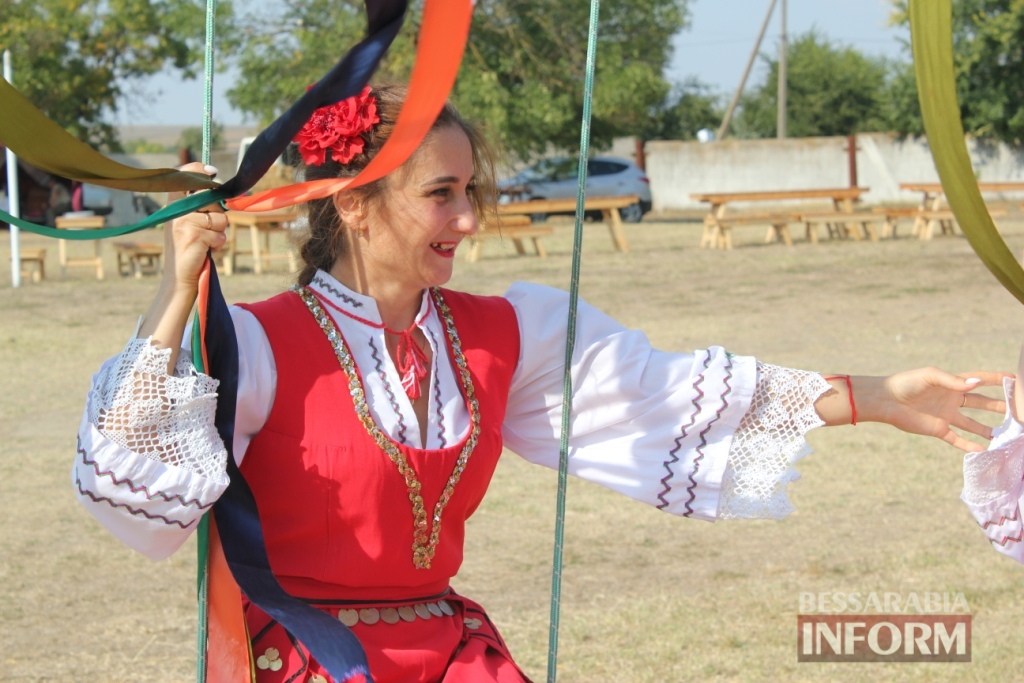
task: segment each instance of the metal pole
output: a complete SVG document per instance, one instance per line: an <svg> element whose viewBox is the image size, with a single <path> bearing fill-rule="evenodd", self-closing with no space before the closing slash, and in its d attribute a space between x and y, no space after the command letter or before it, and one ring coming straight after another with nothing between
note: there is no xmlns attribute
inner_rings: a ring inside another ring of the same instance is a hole
<svg viewBox="0 0 1024 683"><path fill-rule="evenodd" d="M720 140L724 138L732 117L734 110L738 103L741 96L751 69L759 50L769 22L776 4L777 0L772 0L762 25L754 46L749 56L747 63L736 90L724 116L721 124L716 135L716 139Z"/></svg>
<svg viewBox="0 0 1024 683"><path fill-rule="evenodd" d="M13 216L20 218L20 209L17 160L10 148L5 147L7 175L8 213ZM18 227L13 224L9 226L11 247L11 259L12 287L16 288L21 286L21 272L19 231ZM11 55L9 49L3 52L3 76L6 81L13 84L12 77Z"/></svg>
<svg viewBox="0 0 1024 683"><path fill-rule="evenodd" d="M777 138L782 139L787 137L787 56L788 49L787 36L787 0L782 0L780 12L781 16L781 26L780 47L778 65L778 101L777 124Z"/></svg>

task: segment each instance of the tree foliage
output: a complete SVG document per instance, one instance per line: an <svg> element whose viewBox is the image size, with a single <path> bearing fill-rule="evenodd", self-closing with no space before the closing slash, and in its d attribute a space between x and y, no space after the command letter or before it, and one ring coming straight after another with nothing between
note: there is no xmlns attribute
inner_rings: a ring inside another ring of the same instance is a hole
<svg viewBox="0 0 1024 683"><path fill-rule="evenodd" d="M199 154L203 148L203 129L200 127L190 127L182 130L177 143L174 147L175 150L180 149L189 149L194 153ZM222 149L224 145L224 129L223 125L217 122L212 122L210 138L210 151L216 151Z"/></svg>
<svg viewBox="0 0 1024 683"><path fill-rule="evenodd" d="M1019 0L953 0L953 38L955 71L961 114L966 132L979 137L987 137L1013 144L1024 143L1024 10L1024 3ZM908 134L919 134L923 132L915 83L909 74L904 79L902 92L903 102L897 109L897 131ZM894 24L909 25L906 0L894 0Z"/></svg>
<svg viewBox="0 0 1024 683"><path fill-rule="evenodd" d="M652 110L645 124L638 129L637 136L645 140L693 140L701 129L717 130L724 115L724 109L720 96L713 93L710 87L692 78L674 86L662 104Z"/></svg>
<svg viewBox="0 0 1024 683"><path fill-rule="evenodd" d="M115 130L108 122L111 114L117 111L119 100L132 83L169 67L179 70L184 78L193 77L202 67L206 0L1 0L0 5L0 50L11 49L14 68L14 86L52 119L77 137L95 146L117 151L120 147ZM218 9L219 24L224 27L230 23L232 15L230 1L221 0Z"/></svg>
<svg viewBox="0 0 1024 683"><path fill-rule="evenodd" d="M573 151L579 144L589 7L585 2L553 2L549 0L477 0L468 48L452 98L465 116L487 126L492 137L520 158L553 147ZM228 96L232 104L265 124L271 121L361 38L365 25L362 3L349 0L292 0L272 13L265 12L248 20L237 59L241 77ZM686 23L686 0L605 0L601 6L595 97L591 133L595 144L609 143L614 136L639 134L670 91L662 74L670 54L670 39ZM376 80L406 79L411 71L419 8L413 7L405 28L383 63Z"/></svg>
<svg viewBox="0 0 1024 683"><path fill-rule="evenodd" d="M867 57L852 47L834 45L816 32L812 31L799 36L790 43L787 53L787 133L794 137L848 135L863 132L888 130L889 125L886 105L891 67L885 60ZM779 67L777 58L763 57L769 64L768 77L763 84L745 93L733 127L739 137L774 137L777 133L778 87Z"/></svg>

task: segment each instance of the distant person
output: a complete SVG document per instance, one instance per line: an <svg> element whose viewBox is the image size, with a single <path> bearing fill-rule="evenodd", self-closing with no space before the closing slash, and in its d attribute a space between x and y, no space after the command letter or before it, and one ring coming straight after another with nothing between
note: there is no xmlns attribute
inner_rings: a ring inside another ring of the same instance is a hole
<svg viewBox="0 0 1024 683"><path fill-rule="evenodd" d="M79 181L72 181L71 204L71 210L75 212L79 212L84 210L84 184Z"/></svg>
<svg viewBox="0 0 1024 683"><path fill-rule="evenodd" d="M490 150L477 130L447 104L416 152L398 170L370 184L310 202L302 269L294 290L232 310L240 360L233 454L258 503L271 564L283 588L350 626L365 648L376 683L526 681L481 605L454 592L450 583L462 563L465 523L483 498L503 446L536 464L557 468L562 404L564 338L570 298L564 291L517 282L501 298L446 290L460 243L474 234L495 193ZM1002 381L994 372L957 376L931 367L884 377L825 375L771 365L718 348L673 354L652 349L646 337L582 303L576 330L569 472L674 514L702 519L782 518L792 510L785 491L812 427L881 421L908 432L936 437L962 450L981 450L950 427L988 438L992 430L960 413L962 405L1001 412L1003 403L969 392ZM168 557L189 537L203 513L225 490L227 453L213 426L217 381L196 371L189 360L187 326L206 254L225 243L226 215L212 208L178 219L168 231L163 284L133 341L96 374L81 427L73 477L83 505L118 537L152 558ZM356 176L375 157L391 134L406 94L404 87L384 85L316 113L299 138L306 180ZM305 647L251 603L245 612L259 681L327 680ZM664 312L685 324L685 309Z"/></svg>

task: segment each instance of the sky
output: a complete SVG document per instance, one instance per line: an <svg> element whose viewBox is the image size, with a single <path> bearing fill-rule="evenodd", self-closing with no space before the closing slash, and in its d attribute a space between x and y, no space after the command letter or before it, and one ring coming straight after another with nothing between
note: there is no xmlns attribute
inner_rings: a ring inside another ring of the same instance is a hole
<svg viewBox="0 0 1024 683"><path fill-rule="evenodd" d="M666 73L668 79L681 81L694 76L717 92L729 97L736 89L771 0L694 0L689 3L691 26L674 39L674 57ZM900 40L908 36L905 30L888 28L887 20L891 7L891 0L778 0L761 48L762 52L774 55L777 51L780 32L781 3L787 2L787 34L790 39L813 29L837 45L851 46L866 54L908 59ZM183 81L172 75L160 74L143 83L142 90L125 101L117 123L201 126L203 89L201 80ZM233 82L233 74L217 74L214 83L214 119L225 125L245 124L240 113L230 108L224 94ZM764 79L764 65L758 59L748 81L747 87Z"/></svg>

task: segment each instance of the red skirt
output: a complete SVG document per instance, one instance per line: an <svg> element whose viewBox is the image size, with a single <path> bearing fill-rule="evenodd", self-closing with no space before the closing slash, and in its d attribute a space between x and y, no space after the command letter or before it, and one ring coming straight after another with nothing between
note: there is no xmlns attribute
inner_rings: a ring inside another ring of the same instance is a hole
<svg viewBox="0 0 1024 683"><path fill-rule="evenodd" d="M499 633L479 604L450 592L441 596L414 601L313 603L318 608L347 624L363 645L375 683L530 683L530 679L516 665ZM333 681L302 645L282 627L254 605L246 603L246 619L251 639L257 683L329 683Z"/></svg>

